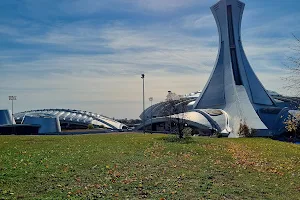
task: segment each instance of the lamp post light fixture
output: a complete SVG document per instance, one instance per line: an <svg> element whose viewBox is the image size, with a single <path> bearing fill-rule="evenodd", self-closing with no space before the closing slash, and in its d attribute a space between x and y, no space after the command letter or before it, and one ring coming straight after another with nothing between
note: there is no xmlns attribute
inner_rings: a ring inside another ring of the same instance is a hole
<svg viewBox="0 0 300 200"><path fill-rule="evenodd" d="M143 124L143 132L145 135L145 84L144 80L145 78L145 74L141 74L141 77L143 81L143 120L142 118Z"/></svg>
<svg viewBox="0 0 300 200"><path fill-rule="evenodd" d="M17 96L9 96L9 100L11 100L12 102L12 121L13 119L13 101L18 100L17 99ZM13 125L13 120L12 123Z"/></svg>
<svg viewBox="0 0 300 200"><path fill-rule="evenodd" d="M151 112L151 135L153 133L153 129L152 120L153 119L152 112L152 108L153 110L152 105L153 97L150 97L149 100L151 103L151 108L150 106Z"/></svg>
<svg viewBox="0 0 300 200"><path fill-rule="evenodd" d="M13 122L14 118L13 113L13 104L14 106L13 102L17 100L17 96L9 96L9 100L13 101L12 102L12 111L11 115L12 119L11 118L12 122L11 120L12 130L13 128ZM14 132L14 131L13 130L13 132Z"/></svg>
<svg viewBox="0 0 300 200"><path fill-rule="evenodd" d="M169 114L169 134L171 134L172 124L171 116L172 110L171 112L171 108L170 106ZM169 90L168 93L168 97L169 105L168 106L172 105L171 104L173 99L171 98L173 98L172 95L172 91Z"/></svg>

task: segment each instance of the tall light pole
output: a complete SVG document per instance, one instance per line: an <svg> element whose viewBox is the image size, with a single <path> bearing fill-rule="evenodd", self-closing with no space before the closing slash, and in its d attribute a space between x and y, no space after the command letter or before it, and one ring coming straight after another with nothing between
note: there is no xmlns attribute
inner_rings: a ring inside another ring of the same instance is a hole
<svg viewBox="0 0 300 200"><path fill-rule="evenodd" d="M152 105L153 97L150 97L149 100L151 103L151 108L150 106L151 112L151 135L153 131L152 124L152 117L153 119L152 112Z"/></svg>
<svg viewBox="0 0 300 200"><path fill-rule="evenodd" d="M170 108L172 101L171 103L172 99L173 101L172 96L172 91L168 91L168 99L169 103L168 101L169 105L168 106L170 107L169 113L169 135L171 132L172 125L171 114L171 106Z"/></svg>
<svg viewBox="0 0 300 200"><path fill-rule="evenodd" d="M13 123L13 101L18 100L17 99L17 96L9 96L9 100L11 100L12 102L12 125Z"/></svg>
<svg viewBox="0 0 300 200"><path fill-rule="evenodd" d="M145 135L145 81L144 83L145 74L141 74L141 77L143 81L143 132Z"/></svg>
<svg viewBox="0 0 300 200"><path fill-rule="evenodd" d="M12 117L11 115L12 119L11 118L12 122L11 120L12 130L13 130L13 122L14 118L13 113L13 101L18 100L17 99L17 96L9 96L9 100L11 100L12 102L12 115L11 113ZM13 132L15 131L11 131Z"/></svg>

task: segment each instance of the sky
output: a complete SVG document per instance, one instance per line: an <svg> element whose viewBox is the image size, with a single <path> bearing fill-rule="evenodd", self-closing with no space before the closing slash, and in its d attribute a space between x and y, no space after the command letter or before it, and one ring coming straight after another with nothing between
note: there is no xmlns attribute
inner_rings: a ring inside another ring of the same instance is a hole
<svg viewBox="0 0 300 200"><path fill-rule="evenodd" d="M142 110L142 81L140 74L145 73L145 86L146 108L150 104L148 97L154 97L153 104L164 100L169 90L178 94L184 94L196 91L202 90L214 66L218 50L218 36L216 24L209 8L218 1L215 0L0 0L0 108L11 108L11 103L8 99L8 95L17 95L17 100L14 105L14 111L19 112L33 109L54 108L67 108L91 111L111 117L120 118L137 118ZM291 95L284 87L283 78L287 72L284 67L288 56L292 55L291 48L295 43L292 34L300 37L300 0L243 0L246 4L242 24L242 39L244 48L250 64L265 87L285 95Z"/></svg>

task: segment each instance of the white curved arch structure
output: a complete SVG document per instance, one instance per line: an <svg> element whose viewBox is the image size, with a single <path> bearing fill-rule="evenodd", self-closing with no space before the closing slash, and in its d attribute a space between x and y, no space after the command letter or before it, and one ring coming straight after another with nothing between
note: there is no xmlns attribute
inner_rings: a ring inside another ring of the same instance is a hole
<svg viewBox="0 0 300 200"><path fill-rule="evenodd" d="M34 110L17 113L14 115L15 119L17 122L21 122L26 115L51 115L55 116L59 119L60 123L73 124L77 125L86 126L86 128L89 124L93 124L95 126L102 126L109 129L119 130L126 129L126 125L99 114L86 111L75 110L69 109L44 109L40 110Z"/></svg>

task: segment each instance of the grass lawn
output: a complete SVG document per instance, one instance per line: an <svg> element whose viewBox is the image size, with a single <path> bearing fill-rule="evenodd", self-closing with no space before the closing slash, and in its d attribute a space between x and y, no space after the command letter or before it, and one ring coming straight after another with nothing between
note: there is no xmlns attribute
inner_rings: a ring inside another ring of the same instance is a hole
<svg viewBox="0 0 300 200"><path fill-rule="evenodd" d="M133 134L109 134L107 135L50 136L0 136L0 199L112 199L156 199L160 200L167 199L300 199L300 145L289 144L268 139L228 139L206 138L200 137L184 142L174 142L167 135Z"/></svg>

